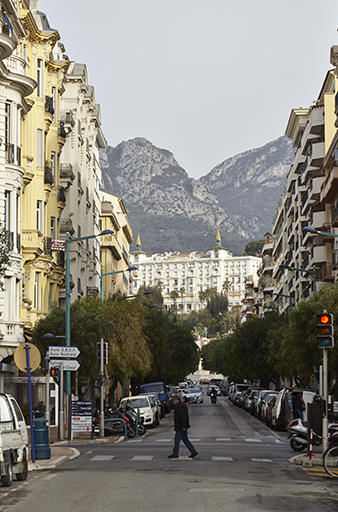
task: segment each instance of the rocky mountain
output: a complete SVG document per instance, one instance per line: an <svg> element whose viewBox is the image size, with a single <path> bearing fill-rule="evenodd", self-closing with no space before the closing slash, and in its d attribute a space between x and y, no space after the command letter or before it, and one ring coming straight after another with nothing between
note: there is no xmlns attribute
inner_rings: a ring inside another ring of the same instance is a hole
<svg viewBox="0 0 338 512"><path fill-rule="evenodd" d="M116 148L108 147L100 153L104 190L123 198L135 237L140 233L143 251L150 252L205 250L215 245L216 230L220 229L222 245L235 254L241 254L248 240L260 238L267 231L271 231L271 224L278 199L283 188L287 171L292 161L293 152L289 140L284 136L258 149L251 150L224 161L199 180L192 179L178 163L169 151L155 147L152 143L142 137L120 143Z"/></svg>

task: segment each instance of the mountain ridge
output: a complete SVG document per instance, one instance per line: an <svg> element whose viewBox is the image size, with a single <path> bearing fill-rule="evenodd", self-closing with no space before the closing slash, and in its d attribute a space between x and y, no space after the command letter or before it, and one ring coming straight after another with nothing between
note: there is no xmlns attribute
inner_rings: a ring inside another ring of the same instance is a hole
<svg viewBox="0 0 338 512"><path fill-rule="evenodd" d="M149 253L159 252L205 250L215 244L216 229L220 229L223 245L236 254L242 253L247 240L260 238L265 232L270 230L275 208L285 182L285 177L293 157L291 142L284 136L259 148L247 151L225 160L199 179L191 178L179 164L172 153L165 149L158 148L145 138L139 137L121 143L114 148L109 146L100 152L100 162L102 170L102 188L107 191L122 198L126 206L130 223L136 237L139 232L145 250Z"/></svg>

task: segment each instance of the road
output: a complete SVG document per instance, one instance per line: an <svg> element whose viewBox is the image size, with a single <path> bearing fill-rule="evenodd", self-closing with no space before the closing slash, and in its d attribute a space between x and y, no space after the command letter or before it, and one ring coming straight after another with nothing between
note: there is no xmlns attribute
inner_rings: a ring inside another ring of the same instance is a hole
<svg viewBox="0 0 338 512"><path fill-rule="evenodd" d="M141 512L198 512L226 510L230 512L287 511L325 512L338 510L338 482L331 479L323 473L318 475L293 464L288 461L296 453L291 450L284 432L275 433L255 418L233 406L226 397L220 397L216 405L211 404L209 398L205 396L204 404L189 404L191 429L188 434L199 454L195 459L188 459L189 453L182 444L179 459L168 459L173 443L173 413L169 414L156 429L151 429L141 438L102 445L76 445L82 455L52 471L31 473L25 483L15 481L12 488L0 487L0 511L13 512L44 510L51 512L67 511L78 512L110 510L118 512L136 511Z"/></svg>

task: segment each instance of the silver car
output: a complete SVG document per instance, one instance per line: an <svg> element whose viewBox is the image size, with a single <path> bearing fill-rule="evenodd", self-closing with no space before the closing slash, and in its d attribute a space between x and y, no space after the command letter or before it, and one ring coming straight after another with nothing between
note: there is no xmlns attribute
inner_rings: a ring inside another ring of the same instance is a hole
<svg viewBox="0 0 338 512"><path fill-rule="evenodd" d="M182 391L181 395L183 401L183 398L186 402L193 403L203 403L203 390L202 392L200 388L194 387L196 388L191 388L180 390Z"/></svg>

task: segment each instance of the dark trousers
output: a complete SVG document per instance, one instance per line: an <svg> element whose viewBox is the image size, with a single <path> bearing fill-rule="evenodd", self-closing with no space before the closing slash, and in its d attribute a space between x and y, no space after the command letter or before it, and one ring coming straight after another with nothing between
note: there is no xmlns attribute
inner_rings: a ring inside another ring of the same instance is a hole
<svg viewBox="0 0 338 512"><path fill-rule="evenodd" d="M180 430L175 432L174 446L173 453L173 454L178 456L179 454L179 447L181 440L182 440L185 445L191 453L196 453L196 450L188 438L187 431Z"/></svg>

